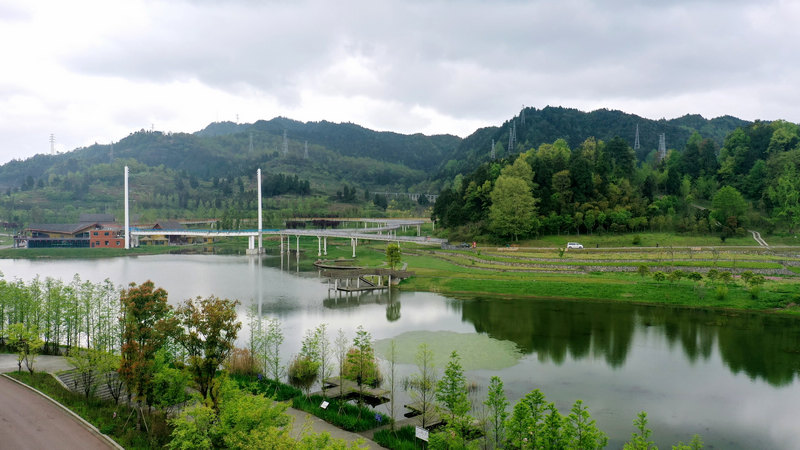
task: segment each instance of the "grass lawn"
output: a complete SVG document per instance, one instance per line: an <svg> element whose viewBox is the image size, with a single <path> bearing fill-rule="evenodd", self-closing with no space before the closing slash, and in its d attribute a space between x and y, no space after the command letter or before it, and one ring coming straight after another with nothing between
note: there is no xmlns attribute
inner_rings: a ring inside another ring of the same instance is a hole
<svg viewBox="0 0 800 450"><path fill-rule="evenodd" d="M655 281L651 275L643 277L633 272L586 272L586 266L602 268L637 268L642 265L655 270L673 271L679 269L688 272L712 269L737 273L747 270L788 268L800 272L798 268L784 265L790 261L798 261L797 256L765 251L759 248L745 249L723 247L713 251L700 251L657 248L644 249L634 252L567 252L560 258L556 250L538 250L496 251L497 247L475 251L443 250L433 247L405 245L402 260L415 275L401 283L400 289L426 291L455 295L491 295L521 297L580 298L648 303L757 310L777 310L791 314L800 314L800 310L793 305L800 302L800 280L790 276L769 280L759 288L753 289L736 277L725 283L704 278L700 280ZM375 243L358 249L355 265L377 267L383 262L384 243ZM687 246L699 245L693 241L683 240Z"/></svg>

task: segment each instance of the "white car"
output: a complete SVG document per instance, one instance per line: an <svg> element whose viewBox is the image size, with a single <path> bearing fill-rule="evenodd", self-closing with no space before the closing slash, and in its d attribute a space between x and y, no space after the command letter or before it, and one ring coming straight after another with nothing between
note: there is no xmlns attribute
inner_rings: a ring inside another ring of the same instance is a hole
<svg viewBox="0 0 800 450"><path fill-rule="evenodd" d="M584 248L582 244L575 242L568 242L567 245L567 249L582 249Z"/></svg>

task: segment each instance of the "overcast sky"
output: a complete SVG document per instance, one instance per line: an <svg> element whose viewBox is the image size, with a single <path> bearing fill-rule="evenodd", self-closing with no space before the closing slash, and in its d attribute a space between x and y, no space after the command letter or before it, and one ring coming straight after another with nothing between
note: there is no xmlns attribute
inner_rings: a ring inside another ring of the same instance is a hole
<svg viewBox="0 0 800 450"><path fill-rule="evenodd" d="M554 104L589 111L600 108L617 109L657 120L696 112L708 118L729 114L745 119L783 119L800 123L800 1L717 0L701 1L564 0L554 1L350 1L346 0L214 1L61 1L0 1L0 163L50 151L50 134L54 134L57 151L119 140L139 129L194 132L214 121L250 122L282 116L304 121L353 122L377 130L467 135L479 127L499 124L517 114L523 104L539 108Z"/></svg>

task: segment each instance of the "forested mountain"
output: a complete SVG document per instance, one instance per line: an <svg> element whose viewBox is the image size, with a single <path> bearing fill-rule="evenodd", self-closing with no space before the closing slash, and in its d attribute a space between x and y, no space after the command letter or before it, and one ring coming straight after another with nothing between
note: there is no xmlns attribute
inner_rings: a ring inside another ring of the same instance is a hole
<svg viewBox="0 0 800 450"><path fill-rule="evenodd" d="M304 123L282 118L277 118L269 121L259 121L253 124L215 123L194 134L149 132L143 130L131 134L113 145L94 145L61 155L39 155L24 161L13 161L0 167L0 189L17 188L30 176L36 180L51 173L62 174L83 170L95 164L109 163L115 158L132 158L148 166L159 166L187 173L202 178L227 176L253 170L268 161L263 170L298 173L307 170L309 174L323 172L329 183L345 180L367 185L405 187L426 179L431 169L440 163L444 155L451 152L460 141L458 137L446 135L437 136L411 135L374 131L352 124L335 124L328 122L314 122ZM283 154L283 133L287 135L287 155Z"/></svg>
<svg viewBox="0 0 800 450"><path fill-rule="evenodd" d="M754 123L735 129L724 138L721 148L716 139L695 131L684 141L675 143L664 159L650 157L647 161L639 161L629 142L617 136L606 141L590 137L572 147L565 138L482 163L465 175L458 174L449 181L434 205L433 215L443 226L456 231L458 240L478 235L499 239L527 237L543 234L641 231L649 230L720 234L721 238L744 234L748 226L767 231L779 230L791 232L800 226L800 126L784 121ZM684 126L703 126L702 120L689 116L676 120ZM490 134L487 128L475 134L480 139Z"/></svg>
<svg viewBox="0 0 800 450"><path fill-rule="evenodd" d="M340 191L404 191L429 179L429 174L446 153L451 153L461 139L453 136L406 135L368 130L353 124L303 123L282 118L250 124L214 123L194 134L138 130L114 144L97 144L58 155L38 155L24 161L12 161L0 167L0 192L5 192L5 198L0 198L0 213L7 222L72 220L79 212L104 212L121 208L122 165L131 165L133 195L138 205L157 211L164 217L205 215L211 217L227 212L250 210L255 198L255 170L260 167L264 173L264 195L269 196L288 194L305 196L312 194L322 198ZM284 132L287 138L284 152Z"/></svg>
<svg viewBox="0 0 800 450"><path fill-rule="evenodd" d="M133 200L157 218L247 215L253 210L256 167L265 171L264 195L270 196L295 195L308 198L292 207L289 203L272 202L271 209L297 208L324 213L328 198L345 205L361 203L386 209L368 192L381 191L438 192L445 186L442 198L454 203L446 215L438 204L437 217L450 226L477 222L485 232L494 184L504 167L513 163L521 153L532 171L531 188L539 212L549 218L543 232L567 230L566 217L591 210L604 213L620 208L650 219L658 203L690 192L698 201L710 201L717 189L729 184L760 207L771 208L775 201L765 196L769 183L777 180L788 151L796 134L782 122L753 124L728 116L708 120L696 115L655 121L617 111L599 110L588 113L560 107L527 108L500 126L479 129L463 140L451 135L430 136L377 132L349 123L301 122L280 118L248 124L217 122L194 134L138 131L113 144L97 144L60 155L41 155L0 165L0 219L17 222L69 220L80 212L118 212L121 208L122 165L131 165ZM659 134L665 133L669 157L662 163L654 159ZM663 217L686 206L685 199L661 212ZM641 147L636 153L632 149L638 124ZM495 160L489 155L494 140ZM509 134L515 137L509 150Z"/></svg>
<svg viewBox="0 0 800 450"><path fill-rule="evenodd" d="M590 137L607 142L618 135L633 148L637 124L639 128L640 148L636 155L638 160L644 161L648 154L658 149L659 135L665 133L667 149L683 150L687 139L696 131L704 138L710 138L720 146L728 134L738 127L747 126L748 122L729 116L724 116L709 120L697 115L689 115L669 120L652 120L619 111L601 109L588 113L574 109L548 106L542 109L528 107L499 127L489 127L481 129L464 139L452 153L446 156L436 175L437 179L448 179L459 173L465 174L481 163L489 160L493 140L495 144L495 155L499 158L520 153L545 143L552 143L562 138L570 148L577 146ZM512 148L509 152L509 136L515 136Z"/></svg>

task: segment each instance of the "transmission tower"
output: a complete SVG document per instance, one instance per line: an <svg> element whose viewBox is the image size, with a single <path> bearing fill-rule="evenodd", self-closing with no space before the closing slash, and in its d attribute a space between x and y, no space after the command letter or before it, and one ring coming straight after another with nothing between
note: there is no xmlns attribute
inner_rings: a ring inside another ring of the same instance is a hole
<svg viewBox="0 0 800 450"><path fill-rule="evenodd" d="M494 139L492 139L491 144L490 154L490 158L493 160L496 158L495 143Z"/></svg>
<svg viewBox="0 0 800 450"><path fill-rule="evenodd" d="M287 131L285 128L283 135L283 152L284 156L287 156L288 154L288 144L287 135Z"/></svg>
<svg viewBox="0 0 800 450"><path fill-rule="evenodd" d="M516 129L515 122L512 122L512 124L509 131L509 139L508 150L509 154L513 154L513 150L515 145L516 145Z"/></svg>
<svg viewBox="0 0 800 450"><path fill-rule="evenodd" d="M254 153L253 139L253 135L252 132L250 132L249 137L249 151L251 154Z"/></svg>
<svg viewBox="0 0 800 450"><path fill-rule="evenodd" d="M662 161L666 156L666 148L665 133L663 133L659 135L659 139L658 156L659 161Z"/></svg>
<svg viewBox="0 0 800 450"><path fill-rule="evenodd" d="M49 140L50 144L50 154L53 155L55 154L55 148L54 143L55 145L55 139L54 134L51 133L50 136Z"/></svg>
<svg viewBox="0 0 800 450"><path fill-rule="evenodd" d="M639 130L639 126L637 123L636 128L635 138L634 147L634 151L638 151L640 149Z"/></svg>
<svg viewBox="0 0 800 450"><path fill-rule="evenodd" d="M308 146L307 141L305 141L304 148L304 159L308 159Z"/></svg>

